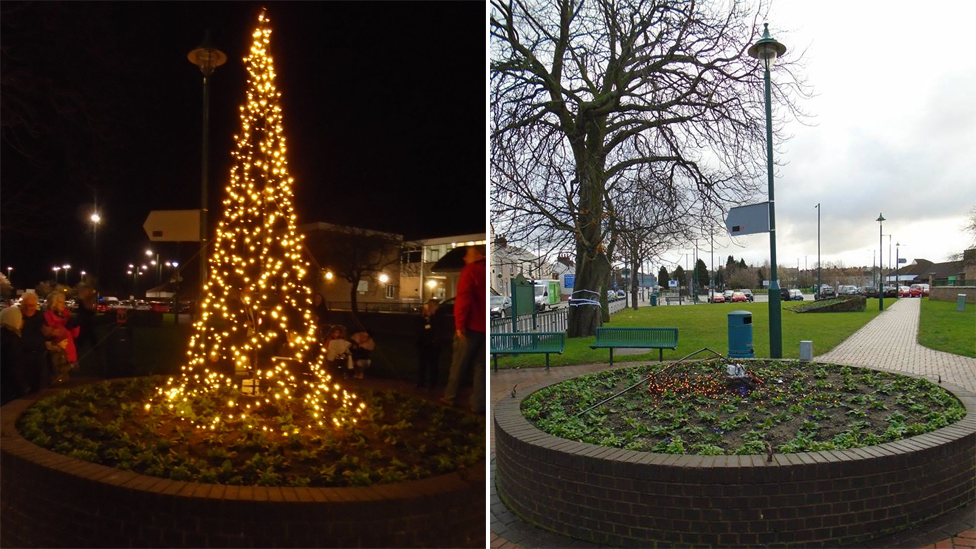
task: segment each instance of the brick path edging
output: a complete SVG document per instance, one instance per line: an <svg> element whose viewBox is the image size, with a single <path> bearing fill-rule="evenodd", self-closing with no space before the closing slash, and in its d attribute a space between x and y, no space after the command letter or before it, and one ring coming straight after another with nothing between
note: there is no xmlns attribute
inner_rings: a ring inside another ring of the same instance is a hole
<svg viewBox="0 0 976 549"><path fill-rule="evenodd" d="M39 447L22 438L15 425L21 413L34 402L20 399L0 408L0 546L7 547L325 547L426 546L484 547L486 470L484 461L469 468L465 480L455 473L425 479L365 487L317 488L234 486L177 481L147 476L78 460Z"/></svg>
<svg viewBox="0 0 976 549"><path fill-rule="evenodd" d="M522 401L532 393L557 382L551 380L520 390L518 398L502 398L494 407L496 466L495 481L499 496L516 515L543 528L584 541L615 546L653 547L655 543L665 544L841 546L856 543L901 530L971 502L976 494L976 395L963 388L943 383L967 408L966 418L948 427L892 443L850 450L775 455L772 464L759 456L680 456L623 450L564 440L544 433L525 420L520 411Z"/></svg>

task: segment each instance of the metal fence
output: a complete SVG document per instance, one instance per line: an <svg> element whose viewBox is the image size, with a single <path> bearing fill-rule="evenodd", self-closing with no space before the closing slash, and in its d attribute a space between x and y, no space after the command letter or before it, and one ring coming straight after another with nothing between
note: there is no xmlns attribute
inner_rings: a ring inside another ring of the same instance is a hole
<svg viewBox="0 0 976 549"><path fill-rule="evenodd" d="M357 302L357 312L387 312L410 313L419 313L423 304L416 302ZM329 310L347 311L351 310L351 302L335 302L331 301L326 304Z"/></svg>
<svg viewBox="0 0 976 549"><path fill-rule="evenodd" d="M523 315L517 318L517 332L539 331L546 332L565 332L567 329L567 319L568 309L564 307L544 312L536 315L535 327L533 327L533 322L532 315ZM512 319L509 317L505 318L495 318L491 319L490 330L493 333L507 333L512 331Z"/></svg>

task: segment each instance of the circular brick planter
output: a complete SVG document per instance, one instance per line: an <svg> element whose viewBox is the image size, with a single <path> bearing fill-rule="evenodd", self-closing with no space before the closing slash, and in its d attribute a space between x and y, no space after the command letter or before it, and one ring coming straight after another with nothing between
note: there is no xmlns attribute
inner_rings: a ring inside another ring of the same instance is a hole
<svg viewBox="0 0 976 549"><path fill-rule="evenodd" d="M177 481L136 474L63 456L30 443L14 427L18 418L34 401L23 399L6 404L0 411L0 547L348 547L485 547L485 462L469 468L465 479L456 473L420 480L366 487L312 488L233 486Z"/></svg>
<svg viewBox="0 0 976 549"><path fill-rule="evenodd" d="M559 381L550 381L520 391L517 398L503 398L494 406L497 493L508 507L527 522L576 539L614 546L641 547L677 544L701 544L723 546L783 545L836 547L883 536L973 502L976 495L976 396L963 388L943 383L966 406L967 417L951 426L896 442L851 450L774 455L771 463L763 456L681 456L615 449L556 438L538 429L521 416L521 402L532 393Z"/></svg>

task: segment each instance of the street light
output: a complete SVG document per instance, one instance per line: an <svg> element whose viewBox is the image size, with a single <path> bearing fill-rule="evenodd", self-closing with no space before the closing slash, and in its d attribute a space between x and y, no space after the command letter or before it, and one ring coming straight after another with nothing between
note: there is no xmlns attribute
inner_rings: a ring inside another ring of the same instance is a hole
<svg viewBox="0 0 976 549"><path fill-rule="evenodd" d="M878 262L879 266L879 311L883 311L884 309L883 303L884 297L883 261L881 257L883 249L883 222L885 219L881 213L879 213L879 218L875 221L879 221L879 258Z"/></svg>
<svg viewBox="0 0 976 549"><path fill-rule="evenodd" d="M101 218L97 211L96 211L91 214L89 219L92 224L93 232L93 257L96 267L95 272L95 276L98 277L99 268L99 264L97 250L97 228L101 220Z"/></svg>
<svg viewBox="0 0 976 549"><path fill-rule="evenodd" d="M160 283L161 271L161 266L159 263L159 254L147 249L145 253L147 257L155 257L149 262L156 267L157 281L157 287Z"/></svg>
<svg viewBox="0 0 976 549"><path fill-rule="evenodd" d="M900 270L900 243L896 242L895 247L896 247L896 251L895 276L895 287L897 288L900 283L899 275L898 271Z"/></svg>
<svg viewBox="0 0 976 549"><path fill-rule="evenodd" d="M759 60L764 68L766 122L767 152L767 166L769 213L770 257L771 269L768 305L769 311L770 356L775 359L782 358L781 303L780 289L777 279L774 187L772 136L770 75L770 71L776 59L785 53L786 47L769 36L768 24L764 24L764 36L748 49L748 55Z"/></svg>
<svg viewBox="0 0 976 549"><path fill-rule="evenodd" d="M8 266L7 269L7 275L8 281L10 280L11 276L11 274L10 274L13 269L13 267Z"/></svg>
<svg viewBox="0 0 976 549"><path fill-rule="evenodd" d="M822 281L821 280L820 238L820 216L821 212L820 207L820 202L816 206L818 213L818 230L817 234L818 240L818 246L817 269L818 272L817 277L817 289L815 295L815 299L819 299L820 295Z"/></svg>
<svg viewBox="0 0 976 549"><path fill-rule="evenodd" d="M201 292L207 281L206 256L207 207L208 197L208 137L209 115L209 80L216 67L225 63L228 57L222 52L212 47L210 43L210 32L207 30L202 44L188 54L189 61L200 67L203 77L202 158L201 207L201 220L200 233L201 245L199 257L200 265L200 276Z"/></svg>
<svg viewBox="0 0 976 549"><path fill-rule="evenodd" d="M63 265L62 267L65 271L65 285L69 285L68 274L69 269L70 271L71 265Z"/></svg>

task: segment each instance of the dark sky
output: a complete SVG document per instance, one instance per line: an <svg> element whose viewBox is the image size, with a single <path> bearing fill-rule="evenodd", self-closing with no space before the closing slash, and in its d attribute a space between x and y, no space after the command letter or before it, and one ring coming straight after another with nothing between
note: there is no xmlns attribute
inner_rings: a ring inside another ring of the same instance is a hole
<svg viewBox="0 0 976 549"><path fill-rule="evenodd" d="M0 270L12 265L14 286L24 288L53 277L51 266L70 263L72 285L81 269L94 271L92 231L86 222L95 194L104 220L97 234L102 291L128 293L131 282L125 265L143 260L149 242L141 226L151 210L200 208L202 76L186 55L202 42L205 29L211 29L212 43L229 57L212 77L210 111L210 235L222 215L221 202L230 171L233 135L240 131L239 110L245 99L246 82L243 61L262 5L267 8L273 31L271 45L282 103L289 170L295 181L298 223L325 221L399 233L408 239L485 232L485 10L482 2L442 3L305 2L289 3L194 2L42 3L3 2L0 17L3 140L0 152L0 224ZM167 260L188 261L198 243L152 245Z"/></svg>

